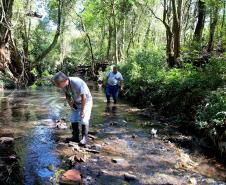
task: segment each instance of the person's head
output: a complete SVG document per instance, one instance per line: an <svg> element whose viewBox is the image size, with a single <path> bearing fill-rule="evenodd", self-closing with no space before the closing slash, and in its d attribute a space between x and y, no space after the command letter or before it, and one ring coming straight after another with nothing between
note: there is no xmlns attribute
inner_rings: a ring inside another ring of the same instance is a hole
<svg viewBox="0 0 226 185"><path fill-rule="evenodd" d="M58 87L62 89L66 87L67 86L69 81L68 82L68 78L63 72L59 71L61 72L57 72L52 78L51 81Z"/></svg>
<svg viewBox="0 0 226 185"><path fill-rule="evenodd" d="M113 73L116 74L118 70L117 71L117 66L113 66L112 69Z"/></svg>

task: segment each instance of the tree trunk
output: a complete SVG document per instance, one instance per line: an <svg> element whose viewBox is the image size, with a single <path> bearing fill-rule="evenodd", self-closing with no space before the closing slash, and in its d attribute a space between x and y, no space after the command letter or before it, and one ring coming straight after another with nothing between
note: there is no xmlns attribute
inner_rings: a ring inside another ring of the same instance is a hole
<svg viewBox="0 0 226 185"><path fill-rule="evenodd" d="M113 6L111 7L113 7L112 11L113 21L114 35L114 51L115 63L118 64L118 42L117 38L118 40L117 35L117 31L116 16L115 10L115 6L114 2L115 3L113 0Z"/></svg>
<svg viewBox="0 0 226 185"><path fill-rule="evenodd" d="M80 19L82 28L82 30L85 34L88 41L88 47L90 52L91 58L91 71L94 78L95 76L95 59L93 51L93 47L92 44L91 39L88 32L86 30L85 26L83 22L83 20L81 16L82 15L77 14L77 15ZM76 25L74 22L73 23Z"/></svg>
<svg viewBox="0 0 226 185"><path fill-rule="evenodd" d="M223 36L226 35L225 19L226 13L226 1L224 1L223 10L222 22L221 22L220 41L221 52L225 52L226 48L226 44L224 40L223 41Z"/></svg>
<svg viewBox="0 0 226 185"><path fill-rule="evenodd" d="M108 29L108 40L107 53L107 57L106 55L107 60L110 60L110 54L112 42L112 36L113 30L110 20L108 20L108 26L109 24Z"/></svg>
<svg viewBox="0 0 226 185"><path fill-rule="evenodd" d="M10 61L10 57L9 42L10 32L11 22L12 12L12 8L14 1L15 0L1 0L0 3L0 15L1 19L0 30L0 71L4 71Z"/></svg>
<svg viewBox="0 0 226 185"><path fill-rule="evenodd" d="M174 56L176 61L180 56L180 42L181 26L181 18L182 2L183 4L182 0L178 0L177 3L178 1L177 7L176 4L175 0L172 0L173 17L173 27L172 29L174 37Z"/></svg>
<svg viewBox="0 0 226 185"><path fill-rule="evenodd" d="M201 40L204 27L205 22L206 8L205 2L201 0L200 0L197 2L198 8L198 18L194 33L193 40L197 42L200 42Z"/></svg>
<svg viewBox="0 0 226 185"><path fill-rule="evenodd" d="M52 42L49 46L49 47L46 48L35 60L36 63L44 59L55 46L56 45L61 32L61 24L62 10L62 6L63 2L62 0L58 0L58 15L57 28L54 38Z"/></svg>
<svg viewBox="0 0 226 185"><path fill-rule="evenodd" d="M209 52L213 50L214 46L214 41L215 31L218 19L218 7L216 4L215 6L211 12L210 17L210 23L209 38L207 50Z"/></svg>
<svg viewBox="0 0 226 185"><path fill-rule="evenodd" d="M171 68L175 66L176 64L175 58L174 58L172 45L174 44L172 44L173 40L173 36L172 32L168 29L166 31L166 35L167 39L166 48L167 62L169 67Z"/></svg>

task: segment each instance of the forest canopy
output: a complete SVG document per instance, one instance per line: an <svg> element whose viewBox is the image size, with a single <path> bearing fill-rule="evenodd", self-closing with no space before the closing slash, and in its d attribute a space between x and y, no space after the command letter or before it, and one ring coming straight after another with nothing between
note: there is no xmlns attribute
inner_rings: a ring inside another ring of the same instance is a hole
<svg viewBox="0 0 226 185"><path fill-rule="evenodd" d="M92 75L97 74L96 65L103 63L111 64L114 63L119 64L127 61L135 54L143 50L148 51L156 51L165 58L165 65L170 68L175 67L180 67L187 62L193 65L200 66L207 62L210 57L221 57L225 59L226 36L225 21L225 1L221 0L144 0L142 1L132 0L47 0L1 0L0 10L1 18L0 30L1 54L1 75L3 80L15 82L15 86L26 86L35 82L35 80L41 77L53 73L56 69L66 70L73 74L77 65L90 65Z"/></svg>

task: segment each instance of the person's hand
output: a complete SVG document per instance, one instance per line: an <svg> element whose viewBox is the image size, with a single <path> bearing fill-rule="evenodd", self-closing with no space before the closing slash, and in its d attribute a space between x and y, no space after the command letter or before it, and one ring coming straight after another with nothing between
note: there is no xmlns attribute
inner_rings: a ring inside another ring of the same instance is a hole
<svg viewBox="0 0 226 185"><path fill-rule="evenodd" d="M74 108L74 102L71 101L69 102L68 103L71 108Z"/></svg>
<svg viewBox="0 0 226 185"><path fill-rule="evenodd" d="M120 86L120 90L123 91L124 90L123 86Z"/></svg>
<svg viewBox="0 0 226 185"><path fill-rule="evenodd" d="M81 111L80 113L80 117L82 120L85 116L85 115L84 111Z"/></svg>

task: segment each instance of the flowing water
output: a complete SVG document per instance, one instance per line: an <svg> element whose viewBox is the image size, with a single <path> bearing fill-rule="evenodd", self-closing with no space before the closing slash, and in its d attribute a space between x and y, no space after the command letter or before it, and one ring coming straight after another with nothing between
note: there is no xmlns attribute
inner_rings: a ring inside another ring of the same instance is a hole
<svg viewBox="0 0 226 185"><path fill-rule="evenodd" d="M188 183L190 179L195 178L197 182L204 182L199 184L224 184L225 176L224 167L216 162L214 158L209 158L201 154L195 149L182 148L176 144L170 142L173 137L185 139L190 139L176 131L166 123L156 121L154 122L137 114L134 108L125 103L121 103L116 106L106 106L104 95L101 90L93 90L92 91L94 99L94 104L91 122L93 131L97 132L98 142L103 144L103 152L98 155L92 156L90 160L84 165L75 166L82 172L83 176L90 178L88 184L123 184L124 181L122 177L124 172L131 172L139 177L137 184L178 184ZM2 170L5 170L1 179L1 184L20 185L38 185L51 184L50 179L54 174L50 166L57 168L61 165L61 158L57 152L58 146L55 130L52 126L53 121L61 117L68 118L70 111L66 104L62 93L55 89L44 89L42 90L25 90L5 91L0 93L0 137L7 136L15 138L15 144L11 147L0 147L0 175ZM111 157L121 157L125 159L126 163L119 166L111 165ZM18 163L16 167L11 167L5 159L10 156L16 156ZM157 138L153 137L150 131L153 127L158 130L158 134ZM108 170L108 175L99 174L98 170ZM4 166L8 166L10 168L4 169Z"/></svg>

